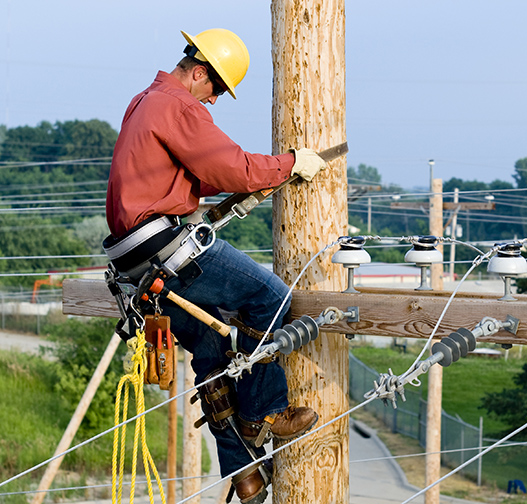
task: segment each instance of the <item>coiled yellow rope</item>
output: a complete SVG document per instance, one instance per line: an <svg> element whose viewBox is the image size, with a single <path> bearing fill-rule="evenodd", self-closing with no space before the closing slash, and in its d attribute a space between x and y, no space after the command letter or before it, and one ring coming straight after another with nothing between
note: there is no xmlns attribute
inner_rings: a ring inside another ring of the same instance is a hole
<svg viewBox="0 0 527 504"><path fill-rule="evenodd" d="M143 382L144 372L146 368L146 350L145 332L138 329L135 337L127 341L129 353L133 353L129 361L125 357L125 374L121 379L118 385L115 406L115 426L127 420L130 383L134 387L137 415L145 412ZM136 419L135 426L132 461L130 499L130 504L134 503L135 486L139 437L141 441L141 447L150 503L154 504L154 498L150 470L152 470L160 492L162 504L166 504L166 501L160 477L148 448L146 440L146 427L145 416L143 415ZM125 458L126 424L121 427L120 441L118 428L114 432L112 463L112 504L121 504L122 499ZM120 420L120 406L123 389L124 387L122 420Z"/></svg>

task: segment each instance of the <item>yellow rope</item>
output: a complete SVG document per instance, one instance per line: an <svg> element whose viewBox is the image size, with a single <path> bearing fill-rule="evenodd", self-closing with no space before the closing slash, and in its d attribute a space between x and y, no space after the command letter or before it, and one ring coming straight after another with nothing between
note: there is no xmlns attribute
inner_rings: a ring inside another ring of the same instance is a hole
<svg viewBox="0 0 527 504"><path fill-rule="evenodd" d="M127 367L125 361L125 369L127 373L121 379L118 385L115 407L115 426L127 419L130 383L134 388L137 415L145 412L143 378L146 367L146 344L144 331L136 330L136 337L127 341L128 351L133 353ZM150 470L154 474L160 493L162 504L167 504L160 477L148 448L146 440L146 429L145 414L136 420L135 424L131 475L130 504L134 503L135 486L139 440L141 438L141 447L145 472L147 480L150 504L154 504L154 498ZM112 462L112 504L121 504L122 498L125 458L126 424L121 427L121 434L119 440L119 428L114 431ZM121 420L120 405L123 394L123 411Z"/></svg>

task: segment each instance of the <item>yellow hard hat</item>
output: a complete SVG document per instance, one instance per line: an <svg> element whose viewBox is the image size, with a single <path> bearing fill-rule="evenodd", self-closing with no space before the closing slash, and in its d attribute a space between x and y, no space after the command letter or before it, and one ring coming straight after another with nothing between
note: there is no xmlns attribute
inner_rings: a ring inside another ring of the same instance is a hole
<svg viewBox="0 0 527 504"><path fill-rule="evenodd" d="M250 60L248 51L242 40L234 33L226 29L221 29L217 28L204 31L194 37L182 31L181 32L190 46L195 46L198 52L192 56L199 60L208 62L218 74L226 85L230 94L236 99L234 89L243 79L248 69Z"/></svg>

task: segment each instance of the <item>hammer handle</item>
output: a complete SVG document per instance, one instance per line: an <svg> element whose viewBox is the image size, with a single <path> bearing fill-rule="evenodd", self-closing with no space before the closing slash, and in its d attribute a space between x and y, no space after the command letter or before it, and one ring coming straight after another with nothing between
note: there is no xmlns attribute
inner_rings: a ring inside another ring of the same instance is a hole
<svg viewBox="0 0 527 504"><path fill-rule="evenodd" d="M231 329L228 325L220 321L204 310L185 299L179 296L170 290L167 295L167 298L179 306L193 316L224 336L224 337L229 336Z"/></svg>

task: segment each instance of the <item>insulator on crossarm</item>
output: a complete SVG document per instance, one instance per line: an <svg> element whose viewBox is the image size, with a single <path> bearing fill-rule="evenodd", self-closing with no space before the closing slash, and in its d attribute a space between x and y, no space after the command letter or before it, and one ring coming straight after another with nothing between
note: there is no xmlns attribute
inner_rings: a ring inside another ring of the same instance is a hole
<svg viewBox="0 0 527 504"><path fill-rule="evenodd" d="M319 328L315 321L310 317L304 314L300 319L294 320L291 324L287 324L282 328L275 331L273 337L274 342L270 345L275 345L280 352L287 355L311 341L315 340L318 336L319 332Z"/></svg>
<svg viewBox="0 0 527 504"><path fill-rule="evenodd" d="M461 357L465 357L469 352L474 350L476 346L476 338L472 332L464 328L460 328L455 332L451 333L449 336L442 338L440 342L436 343L432 346L432 353L435 354L439 352L443 353L443 357L439 362L440 366L447 367Z"/></svg>

